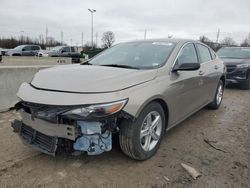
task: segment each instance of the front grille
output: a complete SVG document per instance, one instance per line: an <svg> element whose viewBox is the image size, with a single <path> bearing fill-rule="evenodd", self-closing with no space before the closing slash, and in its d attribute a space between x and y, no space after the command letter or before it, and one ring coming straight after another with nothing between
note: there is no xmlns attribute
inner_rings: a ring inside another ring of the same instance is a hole
<svg viewBox="0 0 250 188"><path fill-rule="evenodd" d="M236 68L236 65L226 65L227 71L229 73L233 72Z"/></svg>
<svg viewBox="0 0 250 188"><path fill-rule="evenodd" d="M48 105L32 103L24 102L22 102L22 107L20 108L23 108L25 112L26 112L32 115L32 117L34 117L45 120L50 122L57 123L58 123L58 115L70 109L69 107L61 106Z"/></svg>
<svg viewBox="0 0 250 188"><path fill-rule="evenodd" d="M57 146L57 139L56 137L48 136L37 131L30 127L23 124L22 124L20 132L20 135L26 143L31 145L35 146L35 148L45 153L53 155L55 154Z"/></svg>

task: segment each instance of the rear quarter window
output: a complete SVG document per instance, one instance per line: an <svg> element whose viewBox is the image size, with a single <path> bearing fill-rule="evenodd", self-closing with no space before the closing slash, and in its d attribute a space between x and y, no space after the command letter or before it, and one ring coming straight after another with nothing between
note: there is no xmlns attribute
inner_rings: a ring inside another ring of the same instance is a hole
<svg viewBox="0 0 250 188"><path fill-rule="evenodd" d="M71 52L75 52L75 48L73 47L71 47Z"/></svg>
<svg viewBox="0 0 250 188"><path fill-rule="evenodd" d="M210 50L211 55L212 59L216 59L216 55L214 51L212 50Z"/></svg>

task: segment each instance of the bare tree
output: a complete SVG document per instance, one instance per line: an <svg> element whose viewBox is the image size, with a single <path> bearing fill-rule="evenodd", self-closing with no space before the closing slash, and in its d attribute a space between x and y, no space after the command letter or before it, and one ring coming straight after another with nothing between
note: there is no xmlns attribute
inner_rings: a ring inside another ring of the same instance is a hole
<svg viewBox="0 0 250 188"><path fill-rule="evenodd" d="M225 37L221 42L221 44L228 46L236 46L237 45L235 41L230 37Z"/></svg>
<svg viewBox="0 0 250 188"><path fill-rule="evenodd" d="M204 43L206 44L211 42L211 40L209 38L204 35L202 36L200 36L199 40Z"/></svg>
<svg viewBox="0 0 250 188"><path fill-rule="evenodd" d="M215 51L216 51L222 46L218 43L214 42L204 35L202 36L200 36L199 40L203 43L207 45Z"/></svg>
<svg viewBox="0 0 250 188"><path fill-rule="evenodd" d="M242 47L250 47L250 39L246 38L247 39L244 39L240 45Z"/></svg>
<svg viewBox="0 0 250 188"><path fill-rule="evenodd" d="M108 48L112 46L112 45L115 41L115 36L113 32L111 31L106 31L108 32L104 32L102 38L103 46L106 48Z"/></svg>

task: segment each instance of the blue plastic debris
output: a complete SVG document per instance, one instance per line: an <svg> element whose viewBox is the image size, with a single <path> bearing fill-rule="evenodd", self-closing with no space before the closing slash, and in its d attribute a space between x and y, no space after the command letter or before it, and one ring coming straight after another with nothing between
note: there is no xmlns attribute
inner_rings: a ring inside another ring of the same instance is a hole
<svg viewBox="0 0 250 188"><path fill-rule="evenodd" d="M110 131L106 130L106 132L102 134L101 131L101 124L102 123L98 122L78 121L77 124L81 127L81 131L83 135L79 138L76 141L73 146L75 150L84 151L85 151L89 154L87 155L97 155L102 153L105 151L110 151L112 148L112 134Z"/></svg>

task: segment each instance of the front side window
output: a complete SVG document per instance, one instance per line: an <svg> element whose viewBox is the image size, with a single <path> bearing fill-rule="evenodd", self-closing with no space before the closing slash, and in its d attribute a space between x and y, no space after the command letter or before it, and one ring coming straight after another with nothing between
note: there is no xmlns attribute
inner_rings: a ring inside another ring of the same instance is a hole
<svg viewBox="0 0 250 188"><path fill-rule="evenodd" d="M200 44L197 44L197 47L200 55L201 61L201 63L207 62L212 60L211 55L209 50L210 49L205 46Z"/></svg>
<svg viewBox="0 0 250 188"><path fill-rule="evenodd" d="M70 47L64 47L62 50L63 53L68 52L70 52Z"/></svg>
<svg viewBox="0 0 250 188"><path fill-rule="evenodd" d="M176 64L180 66L181 64L188 63L198 63L198 59L195 47L194 48L194 44L190 44L192 43L185 45L182 49L177 59Z"/></svg>
<svg viewBox="0 0 250 188"><path fill-rule="evenodd" d="M147 69L159 67L163 65L166 61L174 48L176 44L172 42L153 42L147 41L149 42L135 42L125 43L119 44L113 47L106 50L102 53L99 55L95 57L90 61L88 62L94 65L100 65L105 66L112 65L127 66L134 67L140 69Z"/></svg>

